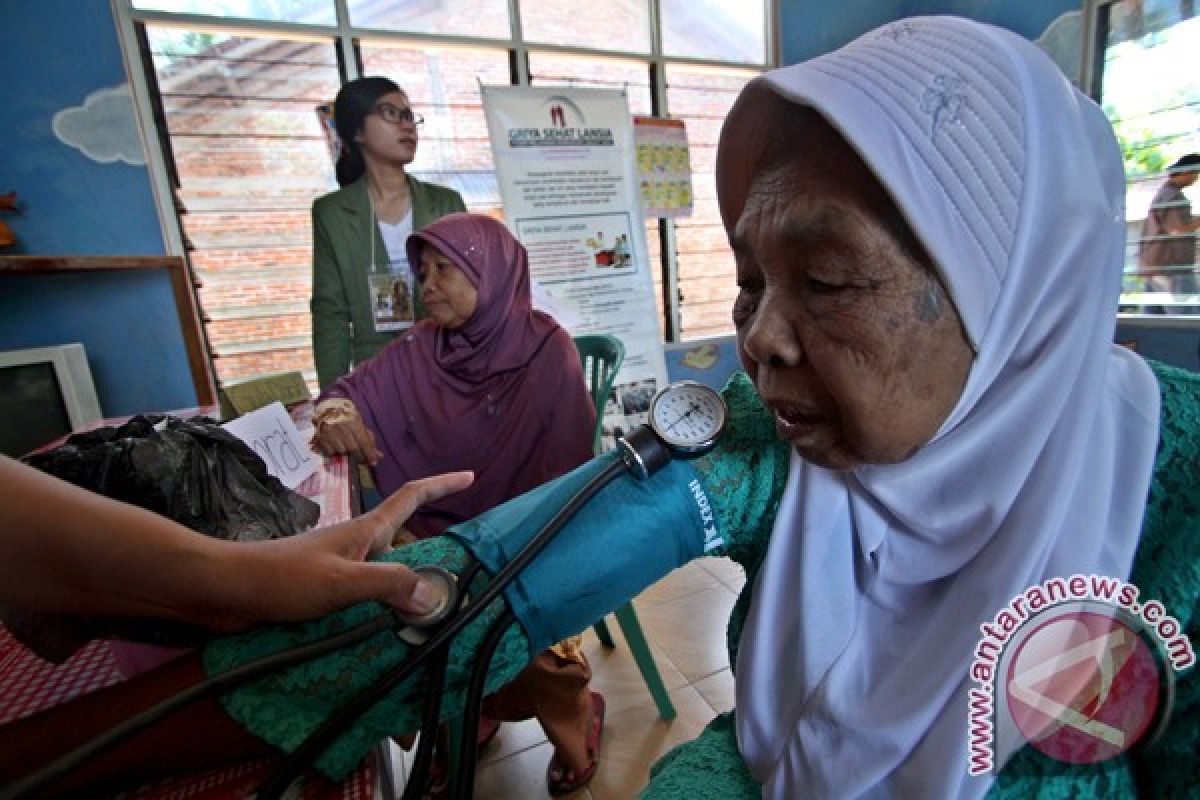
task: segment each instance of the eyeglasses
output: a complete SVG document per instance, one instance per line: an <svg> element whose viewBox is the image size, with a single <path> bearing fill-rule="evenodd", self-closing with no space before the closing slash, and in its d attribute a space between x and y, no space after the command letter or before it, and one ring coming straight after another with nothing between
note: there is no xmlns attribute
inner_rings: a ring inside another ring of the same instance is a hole
<svg viewBox="0 0 1200 800"><path fill-rule="evenodd" d="M415 115L410 108L400 108L388 102L382 102L375 105L371 112L378 115L386 122L393 124L402 124L420 126L424 123L423 115Z"/></svg>

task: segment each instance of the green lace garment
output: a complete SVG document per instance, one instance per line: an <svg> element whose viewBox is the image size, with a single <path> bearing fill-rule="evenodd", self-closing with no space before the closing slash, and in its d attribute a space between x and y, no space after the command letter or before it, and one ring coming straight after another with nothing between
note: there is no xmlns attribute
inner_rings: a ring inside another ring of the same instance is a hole
<svg viewBox="0 0 1200 800"><path fill-rule="evenodd" d="M1200 589L1200 375L1152 364L1163 392L1162 433L1143 531L1131 579L1146 597L1159 598L1175 615L1196 646ZM717 451L695 462L727 540L725 553L746 567L748 579L729 622L728 637L732 664L757 573L763 559L787 473L788 455L746 376L738 374L724 391L732 421ZM1027 747L1001 772L989 796L996 799L1141 796L1191 797L1200 783L1200 687L1194 668L1177 681L1174 713L1165 734L1147 751L1088 768L1053 763ZM227 712L254 734L285 751L292 750L337 707L408 653L408 646L383 633L361 645L281 673L222 697ZM718 716L700 737L669 752L655 767L643 798L732 799L761 796L737 750L732 713ZM423 687L419 676L399 686L317 761L320 769L335 780L348 773L373 744L384 737L417 729ZM342 630L380 611L378 605L366 604L310 624L269 628L212 641L204 653L207 672L212 675L262 656ZM443 719L459 714L474 653L484 632L500 612L499 601L458 637L450 655ZM436 537L393 552L389 558L411 564L438 564L458 572L466 556L454 540ZM516 625L503 637L488 678L489 692L511 680L530 659L527 640Z"/></svg>
<svg viewBox="0 0 1200 800"><path fill-rule="evenodd" d="M773 436L773 424L744 375L732 379L724 394L730 409L730 423L717 450L693 463L709 497L726 543L723 553L746 559L758 550L768 537L787 474L787 449ZM226 711L250 732L284 751L291 752L331 714L366 686L404 660L411 648L390 633L381 633L355 646L272 675L221 696ZM348 774L375 743L386 737L418 730L425 683L419 670L367 713L317 760L316 767L335 780ZM307 624L268 627L211 641L203 652L205 671L211 676L265 656L344 631L382 612L379 604L367 603ZM460 714L475 653L485 633L503 610L499 599L454 640L447 669L443 719ZM466 562L466 554L455 539L440 536L394 550L387 558L410 565L436 564L458 573ZM512 680L534 655L522 630L514 624L502 638L491 665L486 686L489 693Z"/></svg>
<svg viewBox="0 0 1200 800"><path fill-rule="evenodd" d="M1143 598L1158 598L1176 617L1196 649L1200 624L1200 375L1151 362L1162 392L1161 435L1142 533L1130 581L1139 587ZM1175 702L1167 728L1149 748L1096 765L1069 765L1049 759L1032 748L1025 747L1003 768L987 796L993 800L1059 800L1063 798L1197 797L1200 790L1200 685L1194 666L1177 677ZM717 717L699 737L672 750L656 764L642 799L727 800L759 798L762 790L747 770L737 750L733 712ZM748 579L729 622L730 664L736 664L736 650L758 570L765 554L765 537L743 539L729 554L745 566Z"/></svg>

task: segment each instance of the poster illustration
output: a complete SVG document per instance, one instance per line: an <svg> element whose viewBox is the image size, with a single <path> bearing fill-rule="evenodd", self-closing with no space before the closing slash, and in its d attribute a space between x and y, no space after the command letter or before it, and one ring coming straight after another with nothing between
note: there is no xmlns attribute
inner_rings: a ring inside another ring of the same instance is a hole
<svg viewBox="0 0 1200 800"><path fill-rule="evenodd" d="M686 130L683 120L639 116L634 118L640 196L645 217L685 217L692 215L693 205L692 175Z"/></svg>

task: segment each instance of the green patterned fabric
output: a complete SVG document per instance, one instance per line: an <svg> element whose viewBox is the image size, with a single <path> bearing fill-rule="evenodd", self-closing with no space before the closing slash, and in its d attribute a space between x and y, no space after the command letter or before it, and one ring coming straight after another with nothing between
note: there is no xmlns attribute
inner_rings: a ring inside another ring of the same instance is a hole
<svg viewBox="0 0 1200 800"><path fill-rule="evenodd" d="M268 677L221 696L226 711L249 731L284 751L292 751L337 708L405 658L411 648L390 634L379 634L361 644ZM740 376L724 392L733 419L717 450L695 463L723 531L730 533L729 552L750 552L767 540L787 471L787 449L771 435L772 426L747 378ZM380 605L368 603L308 624L267 627L243 634L215 639L203 651L206 674L214 675L262 657L340 632L381 612ZM335 780L349 773L374 744L387 736L413 732L418 728L423 685L419 674L394 689L316 762L319 769ZM460 712L475 652L485 632L502 610L499 601L456 638L448 661L443 719ZM440 536L394 550L387 558L410 565L436 564L460 573L467 556L456 540ZM506 633L493 660L487 686L489 692L512 680L530 659L529 644L522 630L516 625ZM769 438L775 445L761 446Z"/></svg>
<svg viewBox="0 0 1200 800"><path fill-rule="evenodd" d="M1159 599L1176 618L1196 649L1200 622L1200 375L1151 362L1162 392L1161 435L1142 533L1130 581L1141 589L1141 597ZM1200 798L1200 685L1194 666L1178 676L1175 701L1169 725L1156 742L1145 751L1092 766L1069 765L1053 761L1027 746L1003 768L988 796L991 800L1055 800L1062 798ZM760 791L738 754L732 713L717 717L699 737L672 750L652 769L651 781L641 796L644 800L718 800L760 797ZM765 541L755 540L756 548L731 552L747 569L747 581L729 622L730 664L736 664L736 649L752 594L756 575L765 553Z"/></svg>
<svg viewBox="0 0 1200 800"><path fill-rule="evenodd" d="M1163 393L1162 434L1145 523L1132 578L1145 598L1159 598L1178 619L1195 644L1200 590L1200 376L1154 364ZM730 535L724 552L746 567L748 579L729 624L731 663L736 663L736 647L787 477L788 454L747 378L739 373L724 391L732 419L717 451L695 462L723 531ZM1185 797L1200 785L1200 685L1193 670L1181 676L1169 729L1149 751L1092 768L1071 767L1047 760L1027 747L1005 768L991 791L992 798ZM384 671L403 660L410 648L388 633L222 696L226 710L252 733L285 751L292 750L328 715ZM760 796L737 750L732 713L717 717L700 737L673 750L656 765L643 798L732 799ZM335 780L349 773L373 744L384 737L416 730L423 690L419 676L396 688L318 761L318 767ZM212 641L203 653L209 675L349 627L379 611L379 605L365 604L311 624L271 627ZM500 610L498 603L458 637L450 657L443 718L459 713L476 646ZM450 538L435 538L393 551L388 558L413 565L434 563L458 572L465 561L464 551ZM516 625L504 637L491 666L489 691L512 680L529 659L528 641Z"/></svg>
<svg viewBox="0 0 1200 800"><path fill-rule="evenodd" d="M285 752L292 751L335 710L404 659L412 648L389 633L381 633L363 642L288 670L280 671L221 696L225 711L252 733ZM259 628L251 632L214 639L204 648L203 661L207 675L216 675L248 662L341 632L384 611L378 603L365 603L313 623ZM417 731L419 725L424 680L420 670L369 711L317 761L317 768L336 781L350 773L370 748L387 736ZM488 628L502 612L502 600L498 600L455 640L449 656L443 717L453 716L461 707L475 652ZM454 540L438 537L393 550L388 559L411 565L434 564L459 573L466 562L466 553ZM528 645L520 629L514 626L505 634L496 653L487 687L491 692L511 680L528 660Z"/></svg>

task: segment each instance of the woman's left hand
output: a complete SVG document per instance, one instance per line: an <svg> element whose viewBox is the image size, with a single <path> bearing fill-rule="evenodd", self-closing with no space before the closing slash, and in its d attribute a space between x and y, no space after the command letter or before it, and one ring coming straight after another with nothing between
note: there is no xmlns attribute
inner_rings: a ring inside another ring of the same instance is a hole
<svg viewBox="0 0 1200 800"><path fill-rule="evenodd" d="M362 419L355 407L346 400L342 405L326 410L320 410L314 419L315 427L315 434L312 440L313 447L324 455L348 454L371 466L377 465L382 456L373 434Z"/></svg>

